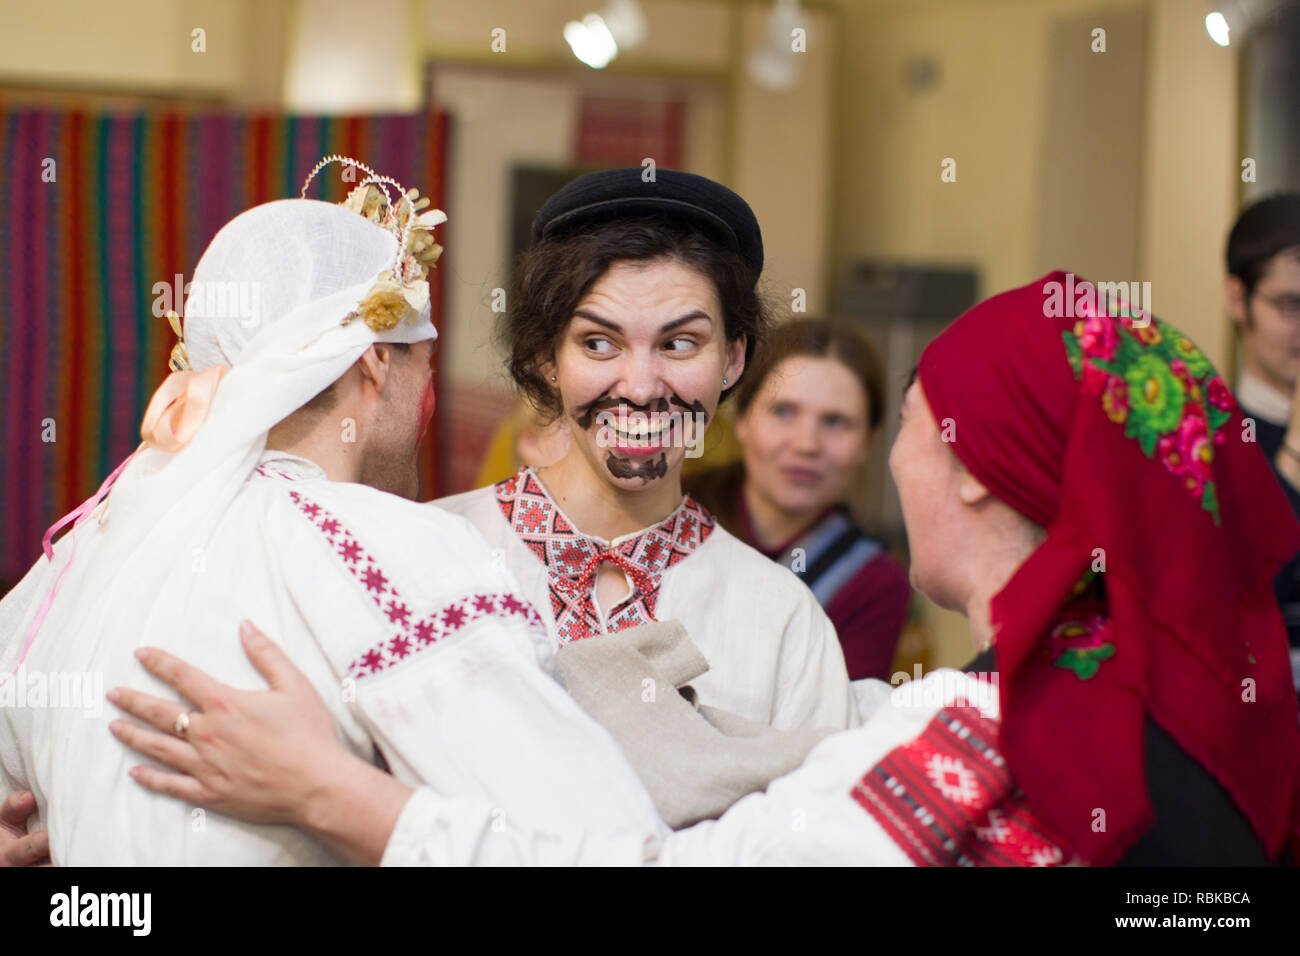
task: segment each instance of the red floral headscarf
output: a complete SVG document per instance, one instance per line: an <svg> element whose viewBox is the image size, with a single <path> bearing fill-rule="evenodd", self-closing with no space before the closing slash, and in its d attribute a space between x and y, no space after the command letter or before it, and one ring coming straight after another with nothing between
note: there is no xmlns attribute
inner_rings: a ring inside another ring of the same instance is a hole
<svg viewBox="0 0 1300 956"><path fill-rule="evenodd" d="M1154 821L1146 784L1143 724L1147 714L1224 786L1273 857L1295 835L1300 804L1300 728L1284 627L1272 588L1273 574L1300 549L1300 525L1226 386L1206 357L1180 331L1146 314L1096 303L1096 287L1058 272L982 302L957 319L923 352L917 376L937 423L950 425L952 451L993 494L1047 530L1047 538L990 603L1002 706L1001 748L1031 807L1082 859L1097 864L1114 863ZM1091 578L1101 583L1102 603L1078 600Z"/></svg>

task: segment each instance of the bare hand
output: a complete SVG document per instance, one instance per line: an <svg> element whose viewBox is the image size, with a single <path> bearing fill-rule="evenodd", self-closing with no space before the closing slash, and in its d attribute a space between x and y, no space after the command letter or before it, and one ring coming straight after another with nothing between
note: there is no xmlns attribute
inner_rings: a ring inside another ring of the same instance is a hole
<svg viewBox="0 0 1300 956"><path fill-rule="evenodd" d="M125 720L112 721L109 728L118 739L137 752L177 771L173 773L148 766L133 767L130 775L146 789L252 823L303 825L308 803L350 755L338 741L335 721L311 683L274 642L246 621L239 630L246 655L271 686L267 691L243 691L221 684L202 671L155 647L136 651L146 669L195 705L183 735L176 732L177 717L185 711L182 705L121 686L107 695L118 708L152 726L153 730Z"/></svg>
<svg viewBox="0 0 1300 956"><path fill-rule="evenodd" d="M26 819L36 813L36 799L30 791L15 791L0 806L0 867L18 867L38 865L49 865L49 833L43 830L28 834Z"/></svg>

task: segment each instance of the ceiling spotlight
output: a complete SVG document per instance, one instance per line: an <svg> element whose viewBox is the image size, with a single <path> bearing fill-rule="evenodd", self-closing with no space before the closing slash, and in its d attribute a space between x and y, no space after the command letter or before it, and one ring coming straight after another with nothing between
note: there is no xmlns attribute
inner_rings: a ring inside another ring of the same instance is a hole
<svg viewBox="0 0 1300 956"><path fill-rule="evenodd" d="M1230 31L1228 22L1222 13L1216 10L1207 15L1205 19L1205 26L1212 40L1219 45L1225 47L1229 45L1229 37Z"/></svg>
<svg viewBox="0 0 1300 956"><path fill-rule="evenodd" d="M1204 4L1211 11L1205 18L1206 30L1213 41L1221 46L1228 47L1231 38L1241 42L1253 31L1268 21L1275 19L1285 8L1297 5L1295 0L1213 0Z"/></svg>
<svg viewBox="0 0 1300 956"><path fill-rule="evenodd" d="M798 0L775 0L769 19L767 40L761 46L751 52L748 61L749 76L758 86L775 91L784 91L793 88L798 78L799 66L792 42L794 30L802 25Z"/></svg>
<svg viewBox="0 0 1300 956"><path fill-rule="evenodd" d="M613 35L601 15L593 13L584 17L582 21L570 21L564 26L563 34L577 59L594 69L602 69L617 56L618 46Z"/></svg>

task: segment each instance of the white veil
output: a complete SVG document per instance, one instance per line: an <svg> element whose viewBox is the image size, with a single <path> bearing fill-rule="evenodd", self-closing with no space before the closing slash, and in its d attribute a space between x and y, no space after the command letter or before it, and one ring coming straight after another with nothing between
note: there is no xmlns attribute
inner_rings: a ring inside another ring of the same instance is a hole
<svg viewBox="0 0 1300 956"><path fill-rule="evenodd" d="M345 322L385 270L393 270L399 242L394 233L343 206L314 200L292 199L267 203L242 213L220 230L196 266L186 305L185 344L194 370L229 365L203 423L189 444L172 454L142 446L113 485L103 517L84 520L55 545L53 561L43 557L0 605L0 682L8 678L22 656L34 622L44 613L31 645L58 641L57 659L69 666L91 660L98 648L134 647L159 642L150 635L184 626L184 610L199 579L194 568L218 522L258 462L269 429L338 379L374 341L413 342L436 337L427 308L379 334L361 320Z"/></svg>

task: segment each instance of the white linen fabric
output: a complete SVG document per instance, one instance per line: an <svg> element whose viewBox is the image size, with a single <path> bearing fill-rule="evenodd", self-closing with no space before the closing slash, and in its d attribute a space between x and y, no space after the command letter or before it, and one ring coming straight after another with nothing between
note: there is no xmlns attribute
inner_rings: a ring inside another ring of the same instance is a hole
<svg viewBox="0 0 1300 956"><path fill-rule="evenodd" d="M266 686L239 648L237 622L247 616L273 637L312 681L339 725L344 745L366 760L381 751L395 776L414 786L431 785L446 801L478 801L487 807L486 832L495 835L553 827L625 832L638 841L666 831L634 772L610 736L586 716L551 677L555 647L505 568L493 566L489 549L472 527L456 517L356 484L332 482L310 461L266 451L257 470L236 494L203 550L202 561L185 566L194 582L178 618L146 619L147 642L178 654L229 685L253 690ZM327 864L342 862L295 829L249 825L149 793L125 775L141 758L112 739L106 724L118 714L102 698L103 690L121 684L173 699L176 694L146 674L131 654L135 641L99 640L73 658L56 631L42 632L18 676L27 681L75 672L92 675L96 696L0 710L0 794L30 788L37 796L41 825L50 829L52 860L63 865L206 865ZM26 579L15 596L39 599Z"/></svg>
<svg viewBox="0 0 1300 956"><path fill-rule="evenodd" d="M786 732L698 703L694 688L688 685L707 670L707 663L678 621L667 621L631 627L612 635L598 635L562 646L556 656L556 678L582 709L611 733L649 791L662 818L673 830L719 816L743 796L764 790L772 780L798 767L817 743L832 732L829 728L805 728Z"/></svg>
<svg viewBox="0 0 1300 956"><path fill-rule="evenodd" d="M1027 812L991 739L999 717L997 685L981 676L943 668L891 691L877 680L859 696L872 705L860 727L834 734L814 748L801 767L772 782L765 792L743 797L720 818L658 838L621 829L516 831L499 840L488 833L491 808L472 800L447 801L427 789L418 790L403 809L385 851L382 865L418 865L451 859L458 863L629 865L865 865L968 864L1061 865L1068 862Z"/></svg>
<svg viewBox="0 0 1300 956"><path fill-rule="evenodd" d="M859 717L835 629L810 591L793 573L777 565L715 524L705 540L661 572L653 617L661 621L678 620L709 663L709 671L691 682L702 703L781 730L817 727L841 729L858 725ZM498 499L498 485L436 500L429 505L463 516L477 528L520 583L524 593L538 609L557 643L563 643L552 598L552 571L507 522ZM648 529L610 541L586 536L600 550L617 549L654 529ZM552 501L548 502L567 527L573 525ZM546 543L550 555L564 546L562 541ZM520 477L536 474L527 468Z"/></svg>
<svg viewBox="0 0 1300 956"><path fill-rule="evenodd" d="M112 487L111 505L63 536L50 560L38 560L27 586L42 596L36 602L0 601L0 678L14 666L45 596L58 593L41 625L41 634L55 633L74 660L111 634L141 642L149 637L141 628L150 614L160 621L183 607L192 578L187 569L259 459L269 429L338 379L374 341L416 341L436 336L427 313L379 336L361 321L342 324L396 257L396 237L343 207L312 200L283 200L260 205L237 216L218 232L196 267L186 315L186 339L195 371L230 362L230 367L195 438L178 453L140 447ZM75 541L76 561L68 561Z"/></svg>
<svg viewBox="0 0 1300 956"><path fill-rule="evenodd" d="M218 364L233 367L252 343L268 326L298 327L304 346L338 325L351 306L339 311L330 297L343 292L359 301L380 273L392 266L398 249L395 235L339 205L315 200L289 199L262 204L236 217L218 232L198 262L187 296L184 320L185 340L192 368L199 371ZM420 315L383 332L365 331L362 340L410 343L438 337L427 304Z"/></svg>

